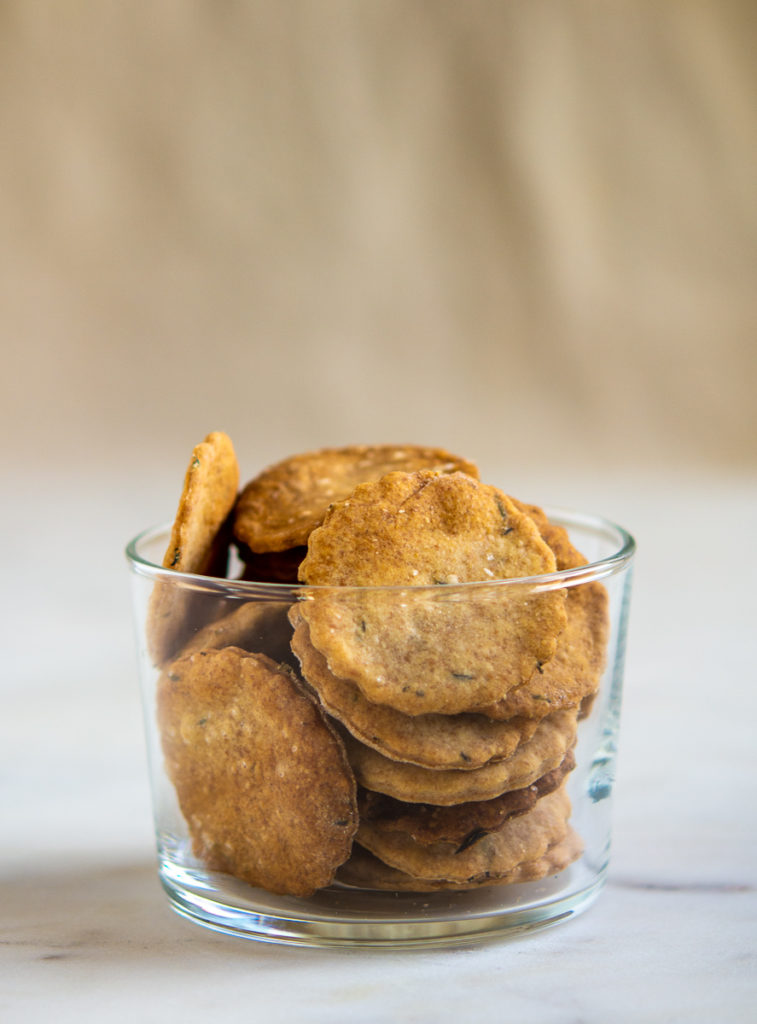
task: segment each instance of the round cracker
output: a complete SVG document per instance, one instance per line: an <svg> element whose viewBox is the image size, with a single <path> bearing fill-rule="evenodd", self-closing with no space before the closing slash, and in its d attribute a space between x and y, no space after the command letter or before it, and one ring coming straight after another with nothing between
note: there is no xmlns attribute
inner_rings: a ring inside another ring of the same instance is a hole
<svg viewBox="0 0 757 1024"><path fill-rule="evenodd" d="M307 625L302 617L299 605L293 605L289 613L294 629L291 646L299 661L303 677L316 693L324 709L343 724L354 737L389 758L433 769L471 769L512 756L519 744L530 738L538 725L538 720L531 718L514 718L508 721L496 721L479 714L442 715L437 713L409 716L390 707L369 702L354 683L339 679L329 672L326 659L310 644Z"/></svg>
<svg viewBox="0 0 757 1024"><path fill-rule="evenodd" d="M575 711L563 710L552 714L541 720L531 739L521 744L510 758L469 771L429 769L388 759L375 750L359 742L342 729L349 760L358 781L364 788L391 796L408 803L428 803L442 806L492 799L508 791L524 788L559 766L575 742L577 725Z"/></svg>
<svg viewBox="0 0 757 1024"><path fill-rule="evenodd" d="M558 639L555 655L528 683L515 689L495 705L485 710L492 717L507 720L514 716L542 717L552 711L562 708L582 706L582 718L588 713L592 696L596 693L604 667L609 624L607 591L599 582L588 582L566 587L567 626ZM523 503L513 499L515 505L529 516L554 554L558 571L576 568L586 564L586 557L574 547L566 530L550 522L542 508L536 505Z"/></svg>
<svg viewBox="0 0 757 1024"><path fill-rule="evenodd" d="M484 710L491 719L510 720L513 716L542 717L557 710L578 707L587 698L596 693L604 667L609 626L607 590L596 581L567 587L566 611L568 624L558 640L554 657L525 684L510 691L504 698Z"/></svg>
<svg viewBox="0 0 757 1024"><path fill-rule="evenodd" d="M345 501L332 505L321 527L311 533L307 555L299 569L302 582L316 586L366 589L311 591L300 609L309 626L311 644L324 655L334 676L354 682L370 702L387 705L410 715L480 711L526 681L553 656L558 638L566 623L564 592L540 589L532 584L462 588L440 585L531 577L555 571L555 557L529 517L518 511L504 493L461 473L443 475L421 470L415 473L392 473L375 482L361 485Z"/></svg>
<svg viewBox="0 0 757 1024"><path fill-rule="evenodd" d="M235 503L239 482L239 469L233 445L229 437L223 432L211 432L193 451L185 476L184 483L168 546L163 559L163 566L177 571L203 574L207 571L217 536Z"/></svg>
<svg viewBox="0 0 757 1024"><path fill-rule="evenodd" d="M508 819L500 829L487 835L479 842L459 852L455 844L439 842L428 845L417 843L404 833L376 830L370 823L361 821L356 841L386 864L416 878L468 884L506 877L522 863L542 858L550 847L567 837L570 801L564 789L560 788L542 799L528 813Z"/></svg>
<svg viewBox="0 0 757 1024"><path fill-rule="evenodd" d="M404 833L417 843L426 844L442 841L457 844L458 853L479 841L487 834L498 830L511 817L528 812L537 801L557 789L576 765L573 752L569 751L560 765L527 787L505 793L490 800L471 802L449 806L441 806L430 804L409 804L366 790L359 790L358 803L361 821L370 823L374 829Z"/></svg>
<svg viewBox="0 0 757 1024"><path fill-rule="evenodd" d="M224 575L228 543L224 528L235 502L239 483L239 470L233 444L224 432L212 432L194 448L186 471L181 495L162 565L178 572L206 575ZM158 581L153 589L149 603L146 630L148 649L156 665L162 664L177 651L192 628L197 628L197 615L207 616L209 601L195 595L172 582Z"/></svg>
<svg viewBox="0 0 757 1024"><path fill-rule="evenodd" d="M245 486L238 500L233 528L235 537L254 552L262 553L280 551L307 544L309 535L321 523L330 503L346 498L356 486L396 470L409 471L431 469L444 473L460 471L478 478L478 470L474 464L441 448L416 446L354 445L338 448L326 448L289 457L266 469Z"/></svg>
<svg viewBox="0 0 757 1024"><path fill-rule="evenodd" d="M330 883L338 866L348 857L357 825L356 786L341 743L313 701L301 692L291 673L266 657L229 647L218 650L200 651L174 662L161 678L158 691L158 715L167 774L171 778L192 840L194 852L207 866L276 893L305 896Z"/></svg>
<svg viewBox="0 0 757 1024"><path fill-rule="evenodd" d="M539 880L563 871L580 856L583 850L583 844L577 833L570 826L565 838L549 847L541 857L522 862L510 871L497 877L480 879L459 883L436 879L417 878L388 866L356 842L349 860L338 869L337 880L341 883L353 887L386 891L426 893L440 891L465 891L490 886L522 883Z"/></svg>

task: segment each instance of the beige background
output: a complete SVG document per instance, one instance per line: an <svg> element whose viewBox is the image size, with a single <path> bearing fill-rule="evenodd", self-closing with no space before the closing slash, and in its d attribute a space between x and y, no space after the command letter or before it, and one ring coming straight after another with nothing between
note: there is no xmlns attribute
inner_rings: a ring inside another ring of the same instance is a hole
<svg viewBox="0 0 757 1024"><path fill-rule="evenodd" d="M757 93L755 5L750 2L544 2L529 0L312 0L236 3L5 0L0 8L0 306L3 352L0 413L7 455L26 474L56 471L73 486L109 470L132 491L164 471L172 504L190 448L211 428L230 431L246 474L294 450L355 440L440 443L478 460L488 476L547 476L570 465L600 476L607 465L672 472L688 467L754 472L757 465L755 382L757 310Z"/></svg>

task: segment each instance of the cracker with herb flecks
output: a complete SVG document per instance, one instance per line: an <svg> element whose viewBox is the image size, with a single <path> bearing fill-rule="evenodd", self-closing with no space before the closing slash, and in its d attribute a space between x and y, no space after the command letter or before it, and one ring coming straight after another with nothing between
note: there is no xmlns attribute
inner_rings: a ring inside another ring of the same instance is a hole
<svg viewBox="0 0 757 1024"><path fill-rule="evenodd" d="M510 871L491 877L484 876L465 882L457 882L415 877L385 864L366 849L355 843L350 858L338 871L336 880L353 887L386 891L426 893L441 891L467 891L489 886L521 883L539 880L563 871L580 856L583 848L582 840L573 829L569 828L565 838L549 846L543 855L533 860L523 861Z"/></svg>
<svg viewBox="0 0 757 1024"><path fill-rule="evenodd" d="M510 758L467 771L430 769L388 759L375 750L357 741L344 730L340 730L344 740L348 757L360 785L367 789L388 795L409 803L429 803L442 806L492 799L508 791L526 787L560 765L574 745L576 736L576 711L565 710L553 713L540 721L532 737L520 745Z"/></svg>
<svg viewBox="0 0 757 1024"><path fill-rule="evenodd" d="M489 800L469 802L450 806L406 803L384 795L361 789L358 794L358 804L361 822L370 824L373 831L402 832L418 843L428 844L440 841L457 845L458 853L479 841L487 834L497 831L512 817L528 812L540 799L559 788L576 763L570 750L559 766L541 777L529 786L508 792Z"/></svg>
<svg viewBox="0 0 757 1024"><path fill-rule="evenodd" d="M209 867L277 893L306 896L330 883L338 866L348 858L357 826L356 785L341 743L314 701L301 691L292 672L263 655L253 655L231 646L217 650L199 651L177 661L161 676L158 693L158 715L166 770L175 787L181 811L187 823L195 855Z"/></svg>
<svg viewBox="0 0 757 1024"><path fill-rule="evenodd" d="M558 640L554 657L526 683L509 692L504 698L484 710L493 719L509 720L514 716L543 716L556 710L578 707L596 693L604 666L609 625L607 592L603 586L595 581L568 586L566 603L567 625Z"/></svg>
<svg viewBox="0 0 757 1024"><path fill-rule="evenodd" d="M389 758L433 769L473 769L511 756L519 745L532 736L538 725L537 718L514 718L507 721L496 721L479 714L464 713L453 715L430 714L410 716L384 705L371 704L356 685L347 680L340 680L329 671L325 658L310 644L307 625L302 617L300 604L294 604L289 614L294 630L290 646L299 660L302 677L314 690L326 712L341 722L355 738Z"/></svg>
<svg viewBox="0 0 757 1024"><path fill-rule="evenodd" d="M592 699L597 690L604 666L609 625L607 592L599 582L576 583L566 589L567 626L558 639L555 655L526 683L514 689L498 702L484 710L490 717L506 721L515 716L542 717L558 709L582 706L582 718L589 712ZM552 524L541 507L512 499L517 508L529 516L554 554L558 571L578 568L586 564L586 557L574 547L565 528Z"/></svg>
<svg viewBox="0 0 757 1024"><path fill-rule="evenodd" d="M236 539L255 553L279 552L305 545L312 530L320 524L330 504L346 498L358 484L377 479L392 471L412 471L424 468L446 473L458 470L478 478L478 468L472 463L441 448L412 445L353 445L339 448L326 448L291 456L267 468L244 487L237 503L233 528Z"/></svg>
<svg viewBox="0 0 757 1024"><path fill-rule="evenodd" d="M456 843L438 842L427 844L417 843L404 833L375 830L369 822L362 821L355 840L386 864L416 878L442 880L459 884L501 879L517 869L521 863L542 859L551 846L567 838L570 802L563 786L539 801L527 813L508 819L500 829L485 836L478 842L460 851Z"/></svg>
<svg viewBox="0 0 757 1024"><path fill-rule="evenodd" d="M301 582L316 587L369 588L342 593L332 590L306 592L300 611L308 623L312 645L322 653L333 675L355 682L368 700L410 714L477 712L503 698L510 690L526 682L550 660L566 623L565 593L532 582L503 585L504 580L555 572L555 557L528 516L518 511L505 494L464 474L410 473L392 472L378 481L358 486L347 499L332 506L321 525L310 536L307 555L300 567ZM454 584L481 583L480 587L457 589Z"/></svg>
<svg viewBox="0 0 757 1024"><path fill-rule="evenodd" d="M239 468L231 440L224 432L212 432L193 449L162 567L183 573L224 575L228 541L224 534L224 527L234 506L239 485ZM197 623L191 620L193 602L192 594L175 582L160 582L154 586L149 605L146 630L148 647L155 664L161 664L179 649L183 640ZM206 610L209 603L206 598L204 605Z"/></svg>

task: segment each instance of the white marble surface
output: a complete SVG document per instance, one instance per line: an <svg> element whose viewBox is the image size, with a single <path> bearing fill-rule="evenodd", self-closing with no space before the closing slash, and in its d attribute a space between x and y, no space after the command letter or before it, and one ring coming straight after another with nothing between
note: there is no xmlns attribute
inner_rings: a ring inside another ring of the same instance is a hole
<svg viewBox="0 0 757 1024"><path fill-rule="evenodd" d="M48 481L23 480L25 503L6 503L1 514L6 547L2 591L2 643L5 652L0 723L0 1016L2 1023L238 1020L276 1022L511 1020L521 1022L753 1022L757 997L757 730L755 554L757 479L665 476L612 479L592 478L520 483L522 497L604 513L629 527L639 540L615 806L615 839L609 884L593 909L562 926L514 940L449 950L404 952L289 949L228 938L190 924L170 912L156 880L123 543L135 531L173 510L150 508L150 493L124 493L117 479L61 489L52 507Z"/></svg>

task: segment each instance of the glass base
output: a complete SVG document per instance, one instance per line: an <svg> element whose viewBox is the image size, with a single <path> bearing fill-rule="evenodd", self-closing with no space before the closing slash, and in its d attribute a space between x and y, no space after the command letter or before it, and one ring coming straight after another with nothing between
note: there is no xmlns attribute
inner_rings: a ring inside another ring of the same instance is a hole
<svg viewBox="0 0 757 1024"><path fill-rule="evenodd" d="M579 863L553 878L537 882L481 889L470 892L417 894L385 892L335 885L306 900L270 894L225 876L179 866L164 859L159 870L160 879L175 912L212 930L259 941L309 947L376 947L389 949L449 946L505 938L558 924L590 907L604 885L605 874L588 873Z"/></svg>

